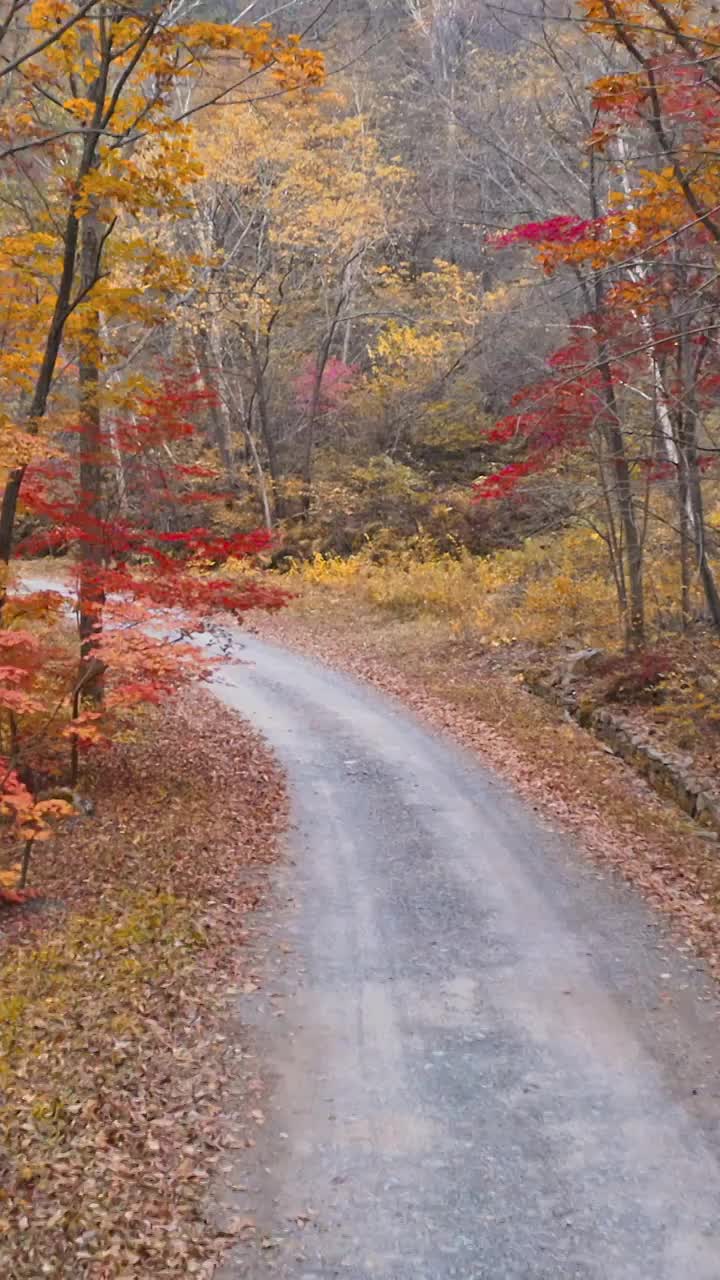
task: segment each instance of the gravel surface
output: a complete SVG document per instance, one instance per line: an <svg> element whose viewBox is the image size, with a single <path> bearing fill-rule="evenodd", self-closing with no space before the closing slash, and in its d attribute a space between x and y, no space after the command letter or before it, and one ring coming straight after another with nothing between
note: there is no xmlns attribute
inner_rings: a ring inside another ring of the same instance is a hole
<svg viewBox="0 0 720 1280"><path fill-rule="evenodd" d="M288 771L295 823L272 907L256 926L254 946L263 985L243 998L238 1012L271 1083L244 1186L226 1187L223 1196L256 1225L255 1244L239 1247L221 1280L274 1276L292 1280L447 1280L720 1280L720 1023L716 999L696 959L674 947L659 920L626 885L575 857L569 845L473 758L361 683L256 637L242 637L245 662L223 670L214 692L261 727Z"/></svg>

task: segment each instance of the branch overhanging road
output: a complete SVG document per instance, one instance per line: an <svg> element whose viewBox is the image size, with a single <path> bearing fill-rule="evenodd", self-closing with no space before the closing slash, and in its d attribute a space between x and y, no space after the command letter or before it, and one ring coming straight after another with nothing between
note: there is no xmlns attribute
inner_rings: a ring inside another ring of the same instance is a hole
<svg viewBox="0 0 720 1280"><path fill-rule="evenodd" d="M331 1280L677 1280L720 1280L720 1016L718 1003L696 960L672 946L662 925L632 892L589 865L473 759L358 682L257 638L238 633L238 663L222 670L214 692L257 724L277 751L290 779L294 821L287 858L263 926L267 969L264 990L242 999L239 1015L272 1082L265 1126L257 1131L252 1184L236 1197L238 1210L252 1208L266 1248L240 1250L222 1272L222 1280Z"/></svg>

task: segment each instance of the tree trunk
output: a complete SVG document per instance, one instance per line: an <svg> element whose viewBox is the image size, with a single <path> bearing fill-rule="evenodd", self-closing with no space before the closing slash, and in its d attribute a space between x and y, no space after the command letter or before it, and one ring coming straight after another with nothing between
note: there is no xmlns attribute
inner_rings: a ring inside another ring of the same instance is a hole
<svg viewBox="0 0 720 1280"><path fill-rule="evenodd" d="M625 617L625 641L628 648L638 647L644 643L644 628L643 548L635 514L631 473L616 399L615 386L608 347L602 329L602 319L604 311L604 281L600 272L595 272L592 281L595 318L594 324L598 351L598 369L603 383L605 415L602 426L609 452L609 460L614 488L613 494L623 538L626 564L625 585L628 595ZM589 195L592 218L597 218L601 212L595 164L595 152L591 149L589 164Z"/></svg>
<svg viewBox="0 0 720 1280"><path fill-rule="evenodd" d="M601 436L598 463L600 482L606 516L607 535L606 543L611 571L616 590L620 624L624 625L627 615L628 601L625 570L621 545L617 534L615 513L613 509L611 493L612 485L606 473L606 462L603 452L607 442Z"/></svg>
<svg viewBox="0 0 720 1280"><path fill-rule="evenodd" d="M683 393L683 407L678 421L680 466L685 478L689 530L695 550L696 560L710 617L716 630L720 632L720 595L707 552L701 470L698 451L698 412L696 399L697 383L696 370L693 365L692 346L688 339L686 318L683 314L679 319L681 337L680 358Z"/></svg>
<svg viewBox="0 0 720 1280"><path fill-rule="evenodd" d="M87 535L80 545L79 588L78 608L80 640L80 679L84 681L83 696L93 701L102 700L103 683L101 674L86 678L93 655L94 645L101 630L104 595L101 578L105 557L102 535L102 432L100 394L101 341L99 312L93 307L88 310L79 363L79 389L81 430L79 465L79 498L82 515L88 524ZM82 218L80 256L81 289L90 288L97 276L101 242L100 226L96 211L92 209Z"/></svg>
<svg viewBox="0 0 720 1280"><path fill-rule="evenodd" d="M684 414L685 425L684 454L683 463L687 470L687 486L690 511L692 515L692 531L698 568L711 620L715 629L720 631L720 596L714 574L708 558L705 536L704 507L700 469L696 442L697 436L695 416L694 412L689 411Z"/></svg>
<svg viewBox="0 0 720 1280"><path fill-rule="evenodd" d="M614 498L623 535L625 550L628 603L625 621L625 635L627 648L637 647L643 644L645 635L643 573L643 551L634 508L631 473L618 413L611 367L601 342L601 361L599 366L605 391L606 419L604 426L609 452L614 488Z"/></svg>
<svg viewBox="0 0 720 1280"><path fill-rule="evenodd" d="M71 308L71 294L77 254L79 223L73 212L68 215L65 228L63 263L57 298L46 341L43 359L37 379L28 415L28 428L32 433L36 428L37 420L45 414L53 377L65 327ZM24 465L16 468L11 472L6 483L0 508L0 563L9 564L12 551L12 544L18 501L26 469ZM4 582L1 589L0 604L4 601L5 587Z"/></svg>
<svg viewBox="0 0 720 1280"><path fill-rule="evenodd" d="M218 396L218 400L211 402L210 413L216 445L222 461L228 485L233 489L236 482L236 474L232 435L232 424L227 406L222 397ZM216 389L222 370L222 360L218 335L213 341L207 329L203 329L201 333L193 336L192 342L196 368L206 385ZM211 317L209 325L214 326L214 321Z"/></svg>
<svg viewBox="0 0 720 1280"><path fill-rule="evenodd" d="M37 428L37 421L45 414L66 324L78 299L72 297L78 250L80 224L73 200L66 218L64 229L62 265L55 304L47 335L41 364L28 414L28 430L33 433ZM105 91L110 63L110 51L107 50L90 96L95 105L93 121L85 136L78 168L73 185L77 190L94 165L99 135L96 128L101 125ZM13 469L6 483L0 508L0 563L7 565L10 561L17 505L26 469L24 465ZM0 584L0 610L4 604L7 583L3 580ZM88 281L88 289L92 287L95 279Z"/></svg>
<svg viewBox="0 0 720 1280"><path fill-rule="evenodd" d="M680 596L681 624L683 632L687 630L691 616L691 582L690 559L691 540L690 535L690 525L688 513L688 495L687 470L682 457L678 465L678 503L679 525L679 552L681 583Z"/></svg>
<svg viewBox="0 0 720 1280"><path fill-rule="evenodd" d="M255 384L253 397L247 422L247 433L249 438L253 433L253 423L252 419L253 407L260 426L260 432L266 453L273 491L273 506L275 519L283 519L286 514L285 496L281 490L282 475L276 440L272 430L265 378L265 367L260 359L256 346L253 342L250 348L252 359Z"/></svg>

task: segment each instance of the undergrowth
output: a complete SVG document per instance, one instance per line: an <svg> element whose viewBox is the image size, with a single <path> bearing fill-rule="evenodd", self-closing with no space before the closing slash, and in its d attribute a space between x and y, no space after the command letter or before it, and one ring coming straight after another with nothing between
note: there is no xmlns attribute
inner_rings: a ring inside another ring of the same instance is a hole
<svg viewBox="0 0 720 1280"><path fill-rule="evenodd" d="M415 661L425 649L436 663L440 652L444 681L457 682L460 651L451 656L446 643L456 641L472 652L497 655L497 671L519 680L522 672L539 668L547 675L562 667L567 652L592 646L604 651L605 665L600 663L591 679L581 677L582 695L596 704L620 702L642 714L653 730L675 748L693 751L711 773L720 768L720 680L716 677L720 655L718 636L697 619L683 632L679 615L680 584L674 560L667 554L665 530L655 528L646 546L647 646L640 652L624 653L622 630L603 537L588 527L576 527L551 535L527 539L520 548L502 549L480 558L459 547L456 554L438 551L432 540L422 536L394 548L373 543L350 557L315 555L310 561L294 563L288 578L299 594L299 610L336 613L365 611L365 625L392 629L392 643L402 646L404 630ZM483 699L491 697L490 683L483 680ZM700 599L694 601L699 619Z"/></svg>
<svg viewBox="0 0 720 1280"><path fill-rule="evenodd" d="M620 647L622 632L604 539L591 528L581 527L527 539L520 548L501 549L488 556L476 556L459 547L456 554L438 551L430 538L419 537L393 549L371 545L349 557L316 554L310 561L294 563L289 575L291 583L323 588L335 593L352 593L380 611L397 618L438 618L454 631L491 645L507 645L521 641L549 647L561 640L571 644L595 644L609 649ZM653 635L677 628L677 604L680 594L679 576L659 533L646 550L646 575L649 632Z"/></svg>

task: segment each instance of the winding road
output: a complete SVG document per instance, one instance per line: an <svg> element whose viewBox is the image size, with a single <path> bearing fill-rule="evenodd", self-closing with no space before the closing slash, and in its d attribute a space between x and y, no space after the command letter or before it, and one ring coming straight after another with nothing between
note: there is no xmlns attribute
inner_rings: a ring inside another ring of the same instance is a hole
<svg viewBox="0 0 720 1280"><path fill-rule="evenodd" d="M238 1209L253 1211L259 1227L256 1246L241 1247L222 1273L223 1280L331 1280L716 1280L720 1280L720 1013L696 959L672 946L662 925L632 892L589 865L474 759L362 684L258 638L242 634L242 663L226 668L215 684L216 695L254 721L277 751L290 779L294 825L270 910L258 921L256 944L266 969L262 991L243 997L239 1017L271 1080L247 1190L236 1192Z"/></svg>

